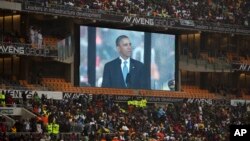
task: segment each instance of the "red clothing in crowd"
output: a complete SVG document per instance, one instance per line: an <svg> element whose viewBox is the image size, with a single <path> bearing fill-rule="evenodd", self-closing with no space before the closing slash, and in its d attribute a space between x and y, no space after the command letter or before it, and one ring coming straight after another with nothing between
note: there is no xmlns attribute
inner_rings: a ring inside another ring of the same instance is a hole
<svg viewBox="0 0 250 141"><path fill-rule="evenodd" d="M0 124L0 132L4 133L5 131L6 133L7 129L5 125L1 123Z"/></svg>
<svg viewBox="0 0 250 141"><path fill-rule="evenodd" d="M163 141L164 139L164 133L160 132L159 132L156 134L158 138L158 141Z"/></svg>

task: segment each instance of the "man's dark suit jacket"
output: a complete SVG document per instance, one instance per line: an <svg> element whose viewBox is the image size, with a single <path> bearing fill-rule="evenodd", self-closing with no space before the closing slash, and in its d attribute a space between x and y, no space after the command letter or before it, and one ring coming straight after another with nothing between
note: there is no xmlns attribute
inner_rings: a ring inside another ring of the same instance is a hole
<svg viewBox="0 0 250 141"><path fill-rule="evenodd" d="M103 78L102 87L115 88L123 88L142 89L149 89L150 85L148 79L149 76L146 76L145 72L145 68L143 64L143 63L140 62L131 58L130 61L130 66L129 73L127 79L128 80L124 80L122 73L121 66L121 60L118 58L117 58L105 64L104 69ZM127 85L126 87L125 83L126 81Z"/></svg>

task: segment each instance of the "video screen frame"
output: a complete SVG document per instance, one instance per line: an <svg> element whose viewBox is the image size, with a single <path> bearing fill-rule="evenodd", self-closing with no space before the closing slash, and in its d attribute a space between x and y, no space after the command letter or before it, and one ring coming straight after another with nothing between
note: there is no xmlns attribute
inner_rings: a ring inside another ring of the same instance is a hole
<svg viewBox="0 0 250 141"><path fill-rule="evenodd" d="M106 26L81 25L77 25L75 29L77 34L78 39L76 39L76 52L78 52L79 53L75 55L75 59L76 65L75 63L75 68L78 69L75 74L75 84L79 86L88 86L95 87L97 86L96 73L96 68L95 63L91 62L93 61L96 62L97 46L99 45L95 45L91 47L91 50L88 49L86 52L87 52L87 66L86 70L88 78L87 79L88 83L82 84L80 81L80 69L79 71L80 63L80 27L85 26L90 27L93 33L93 29L100 28L110 29L115 30L125 30L131 32L140 32L154 34L160 34L165 35L174 36L174 41L173 41L175 45L174 49L175 53L174 58L175 59L174 66L174 72L173 77L174 77L173 81L170 82L164 85L171 85L171 89L151 89L152 85L151 78L152 72L147 70L146 74L148 74L150 78L148 81L150 81L150 88L131 88L134 89L141 89L160 90L166 90L177 91L178 89L178 71L179 65L178 60L178 35L160 32L156 32L148 30L128 29L124 29ZM151 49L145 48L144 53L151 57L144 57L143 60L148 70L151 70L151 59L152 53L151 55ZM92 40L93 43L93 39L88 38L88 42ZM89 35L94 37L91 38L93 38L97 36L95 35ZM149 54L146 53L150 52Z"/></svg>

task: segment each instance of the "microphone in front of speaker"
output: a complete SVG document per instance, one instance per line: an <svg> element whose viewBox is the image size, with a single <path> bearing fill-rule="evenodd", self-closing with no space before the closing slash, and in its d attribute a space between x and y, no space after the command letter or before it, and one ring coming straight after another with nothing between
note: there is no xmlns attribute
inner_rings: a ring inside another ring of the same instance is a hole
<svg viewBox="0 0 250 141"><path fill-rule="evenodd" d="M130 88L131 84L131 76L129 72L126 77L126 82L127 88Z"/></svg>

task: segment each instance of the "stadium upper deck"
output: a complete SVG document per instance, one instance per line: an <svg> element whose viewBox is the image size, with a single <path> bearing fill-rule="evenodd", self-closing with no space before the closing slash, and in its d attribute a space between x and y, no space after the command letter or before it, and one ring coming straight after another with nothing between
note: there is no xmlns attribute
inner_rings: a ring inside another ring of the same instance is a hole
<svg viewBox="0 0 250 141"><path fill-rule="evenodd" d="M245 0L241 0L233 1L234 0L222 1L207 0L201 1L193 0L189 1L181 0L166 1L160 0L128 0L124 1L118 0L93 0L95 1L88 0L84 1L80 0L62 0L40 1L16 0L16 2L22 2L22 6L21 10L29 12L35 12L53 14L60 16L65 16L79 18L81 17L86 18L90 18L96 20L110 21L124 23L144 25L157 26L174 29L182 29L207 31L232 33L249 34L249 2Z"/></svg>
<svg viewBox="0 0 250 141"><path fill-rule="evenodd" d="M52 5L64 5L69 8L84 9L94 9L98 10L116 12L122 14L131 14L148 16L169 18L173 18L191 20L198 20L203 21L229 24L238 25L243 25L248 26L249 12L250 3L245 0L225 0L221 1L211 0L204 0L200 1L196 0L188 0L190 1L182 0L173 0L169 1L161 0L124 0L126 1L118 0L58 0L52 0L50 1L47 0L43 1L36 1L36 2L48 7Z"/></svg>

